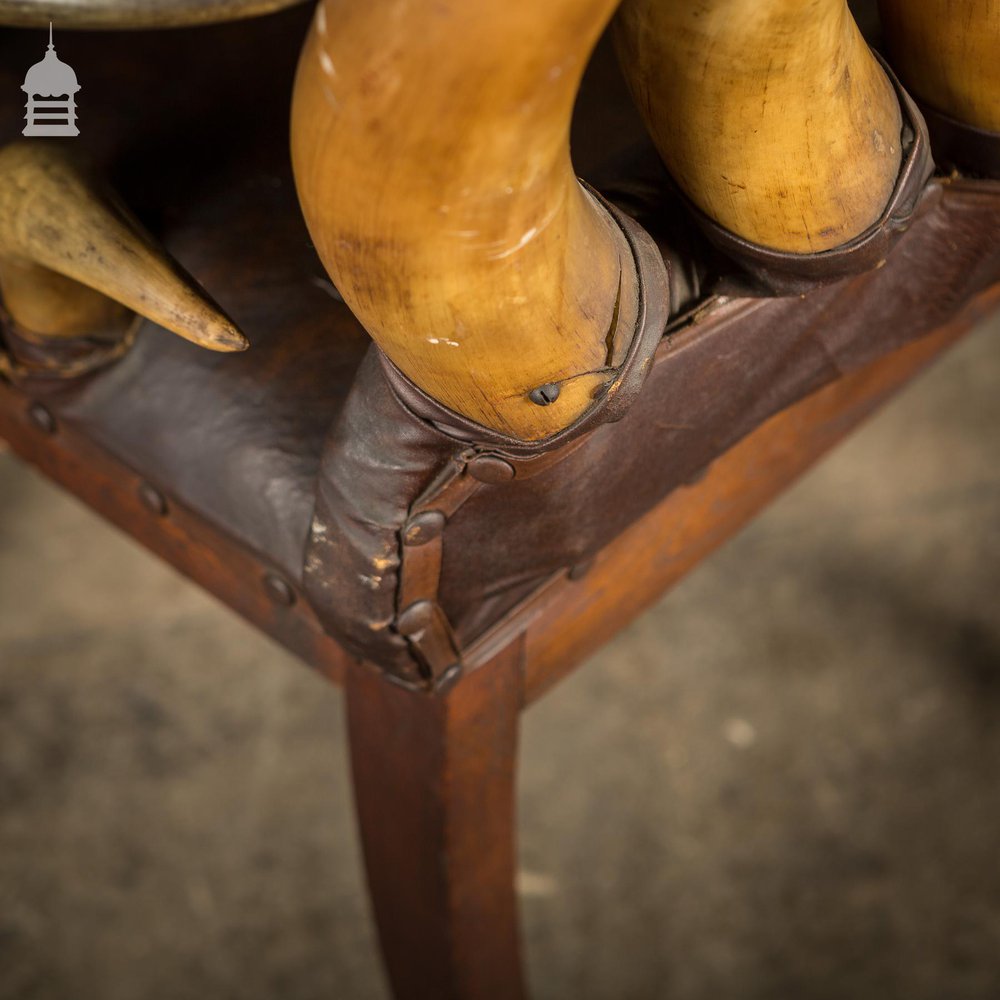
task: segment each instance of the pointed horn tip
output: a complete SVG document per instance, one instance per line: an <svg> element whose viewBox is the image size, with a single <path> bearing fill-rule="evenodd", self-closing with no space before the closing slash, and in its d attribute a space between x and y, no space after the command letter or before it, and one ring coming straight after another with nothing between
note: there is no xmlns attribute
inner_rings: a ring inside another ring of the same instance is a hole
<svg viewBox="0 0 1000 1000"><path fill-rule="evenodd" d="M220 353L238 353L247 350L250 346L248 339L234 325L218 323L207 325L203 323L187 323L165 322L154 318L153 322L158 322L182 338L201 348Z"/></svg>
<svg viewBox="0 0 1000 1000"><path fill-rule="evenodd" d="M203 346L211 350L223 353L237 353L245 351L250 348L250 343L243 333L234 326L228 326L211 332L204 338L197 341Z"/></svg>
<svg viewBox="0 0 1000 1000"><path fill-rule="evenodd" d="M248 339L232 320L213 304L205 302L206 309L200 310L200 314L190 315L184 320L170 326L176 333L203 348L222 353L236 353L246 351L250 346Z"/></svg>

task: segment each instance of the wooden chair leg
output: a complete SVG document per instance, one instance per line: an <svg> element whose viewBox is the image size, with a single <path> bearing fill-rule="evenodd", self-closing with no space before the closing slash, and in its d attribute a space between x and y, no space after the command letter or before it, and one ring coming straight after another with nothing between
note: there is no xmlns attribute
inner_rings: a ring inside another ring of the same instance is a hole
<svg viewBox="0 0 1000 1000"><path fill-rule="evenodd" d="M518 1000L526 995L522 979L515 887L515 763L521 692L520 643L516 643L488 664L462 678L443 695L409 691L364 666L348 672L346 698L355 797L368 881L385 962L396 1000Z"/></svg>

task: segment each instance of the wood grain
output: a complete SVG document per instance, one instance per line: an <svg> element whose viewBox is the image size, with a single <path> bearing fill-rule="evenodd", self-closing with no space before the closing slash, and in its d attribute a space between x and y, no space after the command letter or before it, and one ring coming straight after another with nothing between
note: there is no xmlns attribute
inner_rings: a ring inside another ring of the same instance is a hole
<svg viewBox="0 0 1000 1000"><path fill-rule="evenodd" d="M574 582L562 574L476 641L464 654L467 669L476 671L525 633L525 702L533 701L571 671L753 517L902 384L990 309L1000 307L1000 290L994 288L942 330L809 397L771 419L719 458L701 480L674 492L602 551L586 576ZM323 630L310 607L300 598L287 608L270 601L262 581L272 569L267 559L228 537L223 526L209 522L164 491L168 514L155 518L139 499L143 479L70 425L59 423L55 434L42 433L29 417L31 402L0 379L0 435L18 455L335 682L341 683L351 658Z"/></svg>
<svg viewBox="0 0 1000 1000"><path fill-rule="evenodd" d="M396 1000L521 1000L525 995L522 981L515 889L515 780L520 692L520 645L516 642L492 662L439 695L408 691L368 667L351 668L346 677L346 702L354 789L367 874L383 953Z"/></svg>
<svg viewBox="0 0 1000 1000"><path fill-rule="evenodd" d="M39 406L0 379L0 436L18 456L222 602L337 684L341 682L349 656L325 633L307 603L297 595L293 580L290 592L294 603L290 606L275 602L269 595L265 580L276 571L266 556L246 548L226 533L225 526L210 522L177 500L168 486L153 485L68 423L56 418L53 432L45 433L32 418L33 407ZM163 513L152 512L143 499L143 491L150 487L159 492L164 504Z"/></svg>

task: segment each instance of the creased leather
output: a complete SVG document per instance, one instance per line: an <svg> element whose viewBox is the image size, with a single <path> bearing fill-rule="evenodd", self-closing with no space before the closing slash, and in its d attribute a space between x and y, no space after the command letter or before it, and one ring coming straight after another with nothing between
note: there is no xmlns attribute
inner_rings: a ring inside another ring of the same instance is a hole
<svg viewBox="0 0 1000 1000"><path fill-rule="evenodd" d="M330 284L310 243L295 194L288 154L288 103L301 42L312 14L303 7L262 18L209 27L133 33L83 32L74 38L73 65L87 89L89 114L80 136L67 141L107 177L146 226L223 305L249 337L252 349L238 354L210 353L142 319L132 349L108 368L79 379L17 379L28 399L41 394L61 425L71 425L162 491L171 505L185 506L256 554L294 586L300 577L322 444L346 396L370 339ZM37 59L30 32L0 32L0 139L14 139L23 125L23 69ZM177 73L177 54L184 52L184 73Z"/></svg>

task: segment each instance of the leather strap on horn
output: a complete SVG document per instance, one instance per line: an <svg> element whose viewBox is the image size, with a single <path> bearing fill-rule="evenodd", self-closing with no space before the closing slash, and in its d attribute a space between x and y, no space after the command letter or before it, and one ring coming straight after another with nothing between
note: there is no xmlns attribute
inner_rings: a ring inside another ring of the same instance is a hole
<svg viewBox="0 0 1000 1000"><path fill-rule="evenodd" d="M461 650L438 594L448 519L483 492L504 490L505 484L527 480L562 462L598 426L619 420L639 395L669 315L669 275L659 250L639 225L601 199L604 206L627 239L639 279L638 322L623 364L609 371L592 406L573 425L541 442L526 442L483 427L440 404L417 387L377 347L370 350L324 452L314 519L307 546L303 577L305 591L325 626L354 654L371 661L405 683L421 686L440 684L461 668Z"/></svg>
<svg viewBox="0 0 1000 1000"><path fill-rule="evenodd" d="M920 110L901 85L889 66L876 54L897 94L903 116L902 140L903 160L894 189L878 221L854 239L838 247L824 252L804 254L782 252L755 244L723 228L688 201L688 207L712 244L735 261L763 287L777 294L799 294L819 285L831 283L878 266L886 257L897 238L908 226L917 203L934 169L927 127Z"/></svg>

